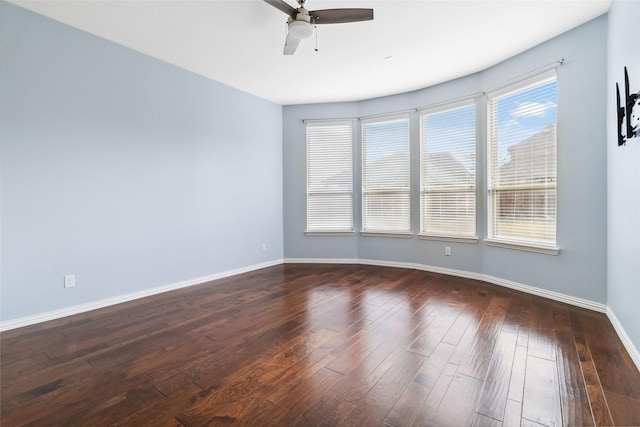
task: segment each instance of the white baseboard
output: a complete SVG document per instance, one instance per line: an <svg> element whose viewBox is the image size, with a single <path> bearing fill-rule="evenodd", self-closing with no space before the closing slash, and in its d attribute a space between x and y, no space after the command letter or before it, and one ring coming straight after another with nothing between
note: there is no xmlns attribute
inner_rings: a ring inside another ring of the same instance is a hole
<svg viewBox="0 0 640 427"><path fill-rule="evenodd" d="M414 269L466 278L479 280L527 293L595 311L603 313L607 313L607 305L559 293L484 274L466 271L413 263L386 261L363 259L349 259L295 258L285 258L284 263L325 263L348 264L361 264Z"/></svg>
<svg viewBox="0 0 640 427"><path fill-rule="evenodd" d="M631 340L624 329L613 311L608 307L606 313L614 328L616 332L626 349L639 371L640 371L640 353L633 344Z"/></svg>
<svg viewBox="0 0 640 427"><path fill-rule="evenodd" d="M611 322L615 330L637 368L640 370L640 353L631 340L612 310L605 304L595 302L523 284L484 274L412 263L359 259L332 259L310 258L301 259L297 258L285 258L284 263L326 263L349 264L361 264L414 269L431 272L479 280L542 297L598 312L605 313Z"/></svg>
<svg viewBox="0 0 640 427"><path fill-rule="evenodd" d="M0 322L0 331L5 331L65 317L137 299L178 289L201 284L215 280L285 263L359 264L414 269L466 278L479 280L557 301L606 314L635 364L640 371L640 355L612 310L607 305L507 280L484 274L421 264L363 259L325 258L285 258L196 278L114 297L100 300L12 320Z"/></svg>
<svg viewBox="0 0 640 427"><path fill-rule="evenodd" d="M157 287L82 304L38 314L7 321L0 323L0 331L5 331L65 317L125 302L183 288L201 284L215 280L257 270L275 265L279 265L283 263L283 259L278 259L271 261L226 271L202 277L194 278Z"/></svg>

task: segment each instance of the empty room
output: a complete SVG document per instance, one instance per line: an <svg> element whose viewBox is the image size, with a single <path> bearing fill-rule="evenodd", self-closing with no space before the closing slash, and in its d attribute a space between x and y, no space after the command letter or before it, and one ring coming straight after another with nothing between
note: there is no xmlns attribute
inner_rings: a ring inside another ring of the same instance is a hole
<svg viewBox="0 0 640 427"><path fill-rule="evenodd" d="M640 0L458 0L442 1L234 0L0 0L0 424L7 426L220 426L640 426Z"/></svg>

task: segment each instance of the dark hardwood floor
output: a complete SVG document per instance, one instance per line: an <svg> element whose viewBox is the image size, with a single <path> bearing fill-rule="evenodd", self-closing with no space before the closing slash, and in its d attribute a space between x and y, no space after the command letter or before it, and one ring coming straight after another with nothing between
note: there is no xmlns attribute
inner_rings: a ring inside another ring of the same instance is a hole
<svg viewBox="0 0 640 427"><path fill-rule="evenodd" d="M139 426L259 425L468 426L640 425L640 375L609 322L607 316L477 281L413 270L357 265L287 265L272 267L83 314L1 333L1 421L3 426L48 425L98 426L116 424Z"/></svg>

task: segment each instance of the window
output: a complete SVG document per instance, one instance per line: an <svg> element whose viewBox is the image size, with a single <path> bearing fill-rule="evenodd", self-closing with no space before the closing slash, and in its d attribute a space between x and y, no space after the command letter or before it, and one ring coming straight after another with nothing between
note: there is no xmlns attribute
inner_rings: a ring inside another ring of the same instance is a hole
<svg viewBox="0 0 640 427"><path fill-rule="evenodd" d="M410 124L408 114L398 116L364 120L362 124L362 148L363 152L362 173L362 232L367 233L383 233L410 234Z"/></svg>
<svg viewBox="0 0 640 427"><path fill-rule="evenodd" d="M489 95L488 106L488 188L489 222L488 243L515 247L547 253L557 254L556 241L556 223L557 183L556 162L557 91L555 69L545 74Z"/></svg>
<svg viewBox="0 0 640 427"><path fill-rule="evenodd" d="M353 126L351 121L340 121L338 122L327 122L307 123L306 130L307 160L307 233L326 232L332 233L353 232L353 207L352 132Z"/></svg>
<svg viewBox="0 0 640 427"><path fill-rule="evenodd" d="M476 180L475 165L476 143L476 124L475 103L471 100L449 105L442 108L427 110L421 113L420 120L421 139L420 220L420 235L429 237L476 242Z"/></svg>

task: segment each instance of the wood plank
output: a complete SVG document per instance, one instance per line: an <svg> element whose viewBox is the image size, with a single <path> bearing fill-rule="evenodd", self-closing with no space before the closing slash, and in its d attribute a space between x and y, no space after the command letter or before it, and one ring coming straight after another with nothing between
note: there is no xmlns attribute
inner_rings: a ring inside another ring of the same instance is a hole
<svg viewBox="0 0 640 427"><path fill-rule="evenodd" d="M612 418L613 424L623 426L640 426L640 400L625 396L605 390L604 392L607 404L608 404Z"/></svg>
<svg viewBox="0 0 640 427"><path fill-rule="evenodd" d="M528 355L555 361L555 338L553 324L553 307L549 304L544 304L537 302L531 305L531 309L530 324L528 342Z"/></svg>
<svg viewBox="0 0 640 427"><path fill-rule="evenodd" d="M524 396L524 388L526 372L527 348L518 345L515 350L507 398L514 401L522 403Z"/></svg>
<svg viewBox="0 0 640 427"><path fill-rule="evenodd" d="M555 361L529 356L527 358L522 414L523 418L533 422L548 426L562 426L562 418L559 394L558 375Z"/></svg>
<svg viewBox="0 0 640 427"><path fill-rule="evenodd" d="M9 384L19 380L30 373L54 365L45 353L31 353L20 359L15 359L11 361L2 361L0 373L0 376L2 383Z"/></svg>
<svg viewBox="0 0 640 427"><path fill-rule="evenodd" d="M567 311L555 309L554 314L554 320L556 340L556 350L561 402L564 425L569 426L577 425L584 426L594 426L594 420L590 408L588 395L586 389L574 338L570 317Z"/></svg>
<svg viewBox="0 0 640 427"><path fill-rule="evenodd" d="M385 417L409 383L424 361L424 357L408 352L403 349L399 349L397 354L399 360L390 367L380 379L355 406L345 421L346 424L361 425L377 425L382 423Z"/></svg>
<svg viewBox="0 0 640 427"><path fill-rule="evenodd" d="M123 370L116 372L93 372L89 375L83 372L55 381L37 390L30 391L26 396L20 395L21 400L26 397L25 404L12 407L3 394L2 409L2 419L4 425L25 425L29 424L52 425L61 424L68 419L91 410L96 405L105 404L128 391L151 387L150 377L145 376L129 378ZM120 417L127 415L121 413Z"/></svg>
<svg viewBox="0 0 640 427"><path fill-rule="evenodd" d="M443 342L436 349L430 357L425 361L385 419L385 421L393 425L402 425L408 420L412 420L418 417L419 409L426 400L443 372L455 348L454 346Z"/></svg>
<svg viewBox="0 0 640 427"><path fill-rule="evenodd" d="M491 299L488 296L488 292L483 289L470 288L468 291L470 297L464 300L467 305L457 318L452 326L442 340L443 342L457 346L465 332L470 326L479 312L484 312Z"/></svg>
<svg viewBox="0 0 640 427"><path fill-rule="evenodd" d="M572 323L575 329L581 331L598 375L602 388L640 401L640 371L635 366L607 317L603 314L581 311L573 314Z"/></svg>
<svg viewBox="0 0 640 427"><path fill-rule="evenodd" d="M431 424L433 417L440 405L456 373L458 366L449 362L445 367L438 379L431 390L423 404L418 407L414 414L406 419L406 425L427 425Z"/></svg>
<svg viewBox="0 0 640 427"><path fill-rule="evenodd" d="M506 314L507 308L510 302L510 298L500 297L495 296L492 300L484 314L480 322L476 331L472 332L470 341L464 343L464 353L458 369L458 373L480 379L484 380L486 376L490 361ZM457 352L463 347L459 346Z"/></svg>
<svg viewBox="0 0 640 427"><path fill-rule="evenodd" d="M474 427L503 427L503 422L494 419L483 415L478 413L476 413L471 426Z"/></svg>
<svg viewBox="0 0 640 427"><path fill-rule="evenodd" d="M503 420L503 424L505 427L512 426L516 426L520 425L521 421L522 409L522 403L509 399L507 399Z"/></svg>
<svg viewBox="0 0 640 427"><path fill-rule="evenodd" d="M223 413L227 417L238 419L254 401L253 394L262 394L266 384L279 377L290 366L295 365L314 349L304 337L299 337L292 341L290 347L282 349L280 353L274 355L266 354L258 358L252 363L226 375L223 374L193 401L189 409L182 411L178 419L182 422L195 423L204 422L219 416ZM202 381L198 379L197 384L204 388ZM265 400L263 396L257 400Z"/></svg>
<svg viewBox="0 0 640 427"><path fill-rule="evenodd" d="M155 402L149 405L142 407L137 411L130 411L131 414L116 421L113 425L141 426L146 425L152 426L163 425L169 425L172 423L182 425L175 419L175 415L188 405L193 397L203 390L195 384L191 384L183 390L184 392Z"/></svg>
<svg viewBox="0 0 640 427"><path fill-rule="evenodd" d="M429 327L425 329L423 334L417 338L408 348L409 351L425 356L429 356L443 339L454 323L462 311L466 308L466 304L453 303L449 303L441 306L441 309L437 316L429 323Z"/></svg>
<svg viewBox="0 0 640 427"><path fill-rule="evenodd" d="M350 343L350 345L338 354L332 354L333 359L326 367L344 375L348 374L360 364L378 347L384 342L385 338L384 336L376 334L362 334Z"/></svg>
<svg viewBox="0 0 640 427"><path fill-rule="evenodd" d="M522 418L520 425L522 427L547 427L543 425L535 422L531 420L524 418Z"/></svg>
<svg viewBox="0 0 640 427"><path fill-rule="evenodd" d="M575 334L575 343L581 366L587 393L589 400L591 411L595 425L599 426L608 425L613 425L613 421L611 415L601 384L588 347L582 333Z"/></svg>
<svg viewBox="0 0 640 427"><path fill-rule="evenodd" d="M479 379L462 374L456 373L433 418L433 425L449 426L447 425L463 426L470 425L475 417L479 398L482 392L483 381Z"/></svg>
<svg viewBox="0 0 640 427"><path fill-rule="evenodd" d="M254 425L284 425L293 424L296 419L301 415L307 413L308 408L312 406L331 386L341 379L343 375L325 368L321 370L312 377L307 380L301 381L297 387L285 398L250 421ZM318 424L312 419L304 419L309 425ZM192 423L177 416L180 421L189 425ZM210 422L215 422L215 419L211 419Z"/></svg>
<svg viewBox="0 0 640 427"><path fill-rule="evenodd" d="M136 410L141 407L143 408L156 403L161 402L165 403L162 395L157 390L150 386L140 387L124 390L108 399L102 401L84 411L75 414L65 420L65 424L70 425L110 425L121 420L124 414L128 414Z"/></svg>
<svg viewBox="0 0 640 427"><path fill-rule="evenodd" d="M0 333L0 408L3 425L149 425L168 426L236 423L242 425L454 425L585 425L640 425L640 375L606 316L474 280L399 268L356 265L284 264L20 329Z"/></svg>
<svg viewBox="0 0 640 427"><path fill-rule="evenodd" d="M73 375L80 372L88 372L93 369L84 359L75 359L70 361L64 362L19 378L19 380L12 384L11 389L15 396L29 391L45 385L54 381L59 381L63 378Z"/></svg>
<svg viewBox="0 0 640 427"><path fill-rule="evenodd" d="M340 392L340 399L345 395L344 400L355 405L360 402L369 391L387 372L396 361L397 355L392 348L385 346L381 346L372 353L373 357L365 362L355 370L349 373L342 382L347 384L341 384L341 389L344 390L344 395ZM375 369L370 369L375 366ZM380 363L377 362L382 359Z"/></svg>
<svg viewBox="0 0 640 427"><path fill-rule="evenodd" d="M508 333L503 330L501 333L491 360L486 378L483 385L482 394L477 410L478 413L502 422L506 404L514 361L517 339L517 335L513 333Z"/></svg>

